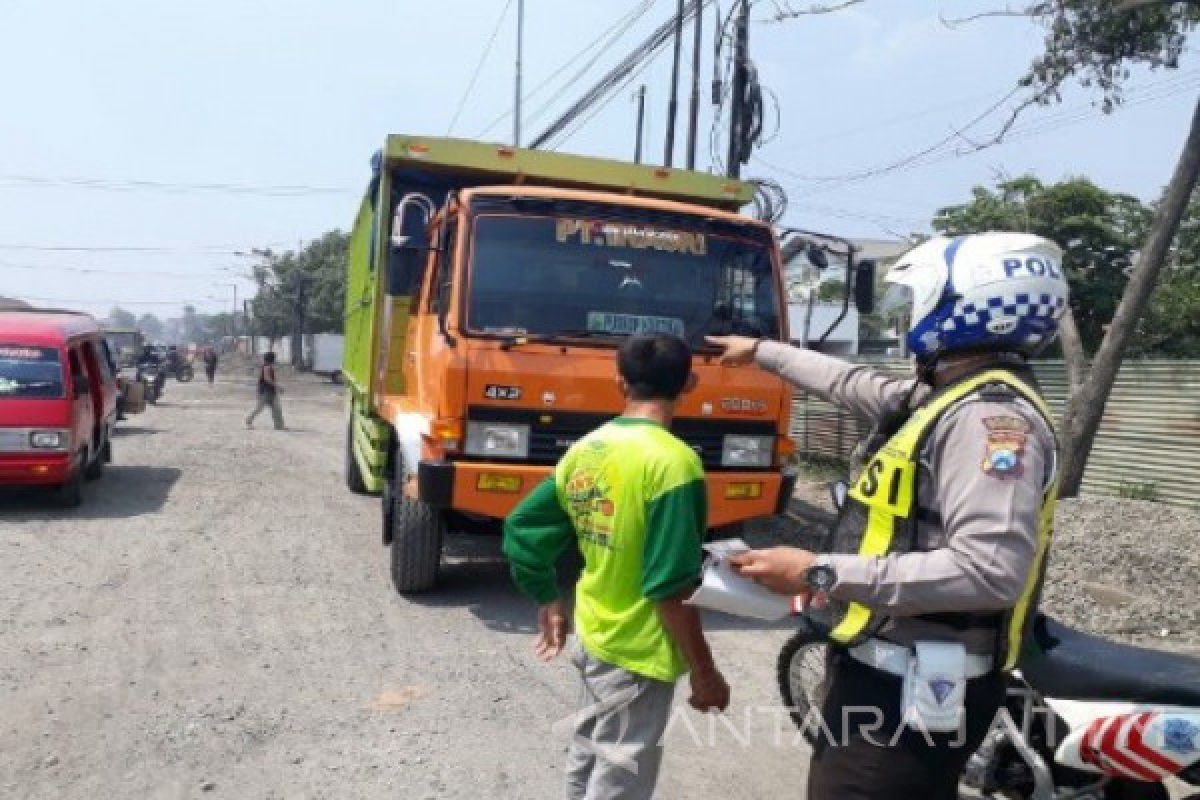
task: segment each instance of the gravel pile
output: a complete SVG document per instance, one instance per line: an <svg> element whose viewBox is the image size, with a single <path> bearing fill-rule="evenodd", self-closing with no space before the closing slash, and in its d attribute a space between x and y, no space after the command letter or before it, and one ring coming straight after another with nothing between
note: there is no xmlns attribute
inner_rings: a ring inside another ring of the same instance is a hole
<svg viewBox="0 0 1200 800"><path fill-rule="evenodd" d="M1200 652L1200 602L1194 588L1200 577L1200 512L1145 501L1090 495L1059 502L1056 518L1056 536L1051 552L1043 598L1042 609L1063 622L1087 631L1150 646ZM824 480L799 483L794 509L809 520L818 520L832 508ZM788 543L809 547L813 541L811 521L781 534Z"/></svg>
<svg viewBox="0 0 1200 800"><path fill-rule="evenodd" d="M1051 554L1043 605L1048 613L1085 630L1157 646L1187 649L1200 649L1200 603L1194 590L1200 571L1200 512L1149 502L1091 495L1060 502L1056 518L1056 539Z"/></svg>

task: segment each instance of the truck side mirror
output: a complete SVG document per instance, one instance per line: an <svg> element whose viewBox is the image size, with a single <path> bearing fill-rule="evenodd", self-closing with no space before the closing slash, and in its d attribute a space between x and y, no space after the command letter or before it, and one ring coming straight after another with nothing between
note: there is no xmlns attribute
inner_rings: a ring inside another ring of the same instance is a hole
<svg viewBox="0 0 1200 800"><path fill-rule="evenodd" d="M412 243L409 237L398 236L393 238L388 266L386 293L391 296L412 296L416 291L423 272L429 248Z"/></svg>
<svg viewBox="0 0 1200 800"><path fill-rule="evenodd" d="M854 268L854 298L856 310L861 314L871 314L875 307L875 296L876 262L868 258L857 263Z"/></svg>
<svg viewBox="0 0 1200 800"><path fill-rule="evenodd" d="M828 268L829 264L827 255L824 249L816 244L810 242L806 251L806 256L811 265L821 272Z"/></svg>

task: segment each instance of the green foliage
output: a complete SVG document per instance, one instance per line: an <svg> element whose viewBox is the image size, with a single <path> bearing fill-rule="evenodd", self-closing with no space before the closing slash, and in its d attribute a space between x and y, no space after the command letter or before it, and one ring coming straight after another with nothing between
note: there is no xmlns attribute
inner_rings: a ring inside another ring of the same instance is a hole
<svg viewBox="0 0 1200 800"><path fill-rule="evenodd" d="M137 319L136 327L145 334L150 341L160 341L164 338L165 330L163 323L158 317L150 313L146 313Z"/></svg>
<svg viewBox="0 0 1200 800"><path fill-rule="evenodd" d="M134 314L115 305L109 313L106 321L110 327L117 328L133 328L137 327L137 319Z"/></svg>
<svg viewBox="0 0 1200 800"><path fill-rule="evenodd" d="M339 230L333 230L310 242L301 250L278 253L270 250L255 251L260 261L252 268L259 291L251 304L258 334L275 337L294 332L301 317L307 333L342 332L346 269L349 236Z"/></svg>
<svg viewBox="0 0 1200 800"><path fill-rule="evenodd" d="M1194 358L1200 355L1200 267L1194 261L1189 264L1166 268L1151 298L1143 318L1139 324L1136 337L1131 344L1131 353L1135 355L1175 358Z"/></svg>
<svg viewBox="0 0 1200 800"><path fill-rule="evenodd" d="M835 303L841 303L843 299L846 288L846 284L840 280L827 280L820 283L817 290L818 300L822 302Z"/></svg>
<svg viewBox="0 0 1200 800"><path fill-rule="evenodd" d="M1131 195L1110 192L1083 178L1072 178L1047 186L1032 175L998 183L994 189L974 187L971 202L938 210L932 227L948 236L991 230L1025 231L1042 235L1058 243L1064 250L1064 263L1071 287L1071 305L1086 350L1093 352L1101 340L1127 283L1127 273L1153 217L1153 209ZM1200 291L1197 287L1200 258L1200 202L1194 202L1179 236L1176 259L1180 266L1167 272L1156 290L1130 350L1135 354L1174 357L1200 356Z"/></svg>
<svg viewBox="0 0 1200 800"><path fill-rule="evenodd" d="M1055 0L1033 3L1025 12L1041 22L1047 29L1044 53L1035 60L1020 84L1033 90L1032 102L1044 104L1059 101L1061 85L1074 76L1083 86L1099 88L1103 108L1107 113L1120 104L1122 83L1130 76L1130 66L1136 64L1152 68L1176 68L1185 49L1186 35L1200 23L1200 6L1194 3L1147 0Z"/></svg>

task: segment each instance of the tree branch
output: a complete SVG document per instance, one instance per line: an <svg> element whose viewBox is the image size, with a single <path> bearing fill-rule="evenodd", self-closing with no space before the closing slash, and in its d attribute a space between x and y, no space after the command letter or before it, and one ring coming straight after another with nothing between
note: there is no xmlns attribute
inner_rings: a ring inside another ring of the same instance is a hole
<svg viewBox="0 0 1200 800"><path fill-rule="evenodd" d="M784 2L782 8L776 3L777 13L768 19L759 20L760 22L773 23L778 23L804 16L834 13L864 2L866 0L841 0L841 2L826 4L816 4L804 9L797 10L792 8L789 3Z"/></svg>
<svg viewBox="0 0 1200 800"><path fill-rule="evenodd" d="M1145 7L1156 5L1174 5L1181 2L1186 5L1200 5L1200 0L1123 0L1123 2L1117 3L1113 8L1114 13L1124 13L1138 10Z"/></svg>
<svg viewBox="0 0 1200 800"><path fill-rule="evenodd" d="M982 12L959 18L948 18L939 10L939 19L945 27L952 29L981 19L1003 17L1034 17L1047 13L1051 4L1047 2L1041 2L1032 4L1022 9L1014 9L1007 6L1003 9Z"/></svg>

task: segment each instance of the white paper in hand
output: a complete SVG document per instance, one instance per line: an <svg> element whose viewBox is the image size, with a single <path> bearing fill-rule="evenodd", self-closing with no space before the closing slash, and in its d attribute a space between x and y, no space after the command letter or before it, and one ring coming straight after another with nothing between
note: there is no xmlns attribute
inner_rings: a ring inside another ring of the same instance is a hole
<svg viewBox="0 0 1200 800"><path fill-rule="evenodd" d="M792 598L772 592L735 572L728 561L728 556L751 549L740 539L728 539L710 542L704 548L711 555L704 565L702 583L686 602L691 605L735 615L765 620L780 620L792 612Z"/></svg>

